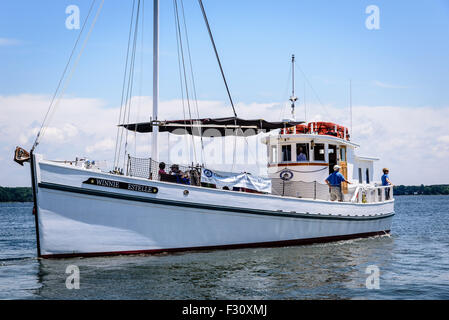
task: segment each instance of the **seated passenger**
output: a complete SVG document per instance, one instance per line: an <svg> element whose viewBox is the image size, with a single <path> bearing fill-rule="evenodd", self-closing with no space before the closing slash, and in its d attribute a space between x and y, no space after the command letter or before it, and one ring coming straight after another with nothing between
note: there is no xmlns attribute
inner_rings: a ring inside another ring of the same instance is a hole
<svg viewBox="0 0 449 320"><path fill-rule="evenodd" d="M180 171L179 166L177 164L173 164L170 168L170 170L169 174L172 175L178 175L182 174L182 171Z"/></svg>
<svg viewBox="0 0 449 320"><path fill-rule="evenodd" d="M300 147L297 153L297 161L299 162L303 161L307 161L307 157L305 153L304 152L302 147Z"/></svg>
<svg viewBox="0 0 449 320"><path fill-rule="evenodd" d="M186 174L182 172L179 168L179 165L175 164L174 163L171 167L170 173L171 175L175 175L177 179L177 183L186 184L190 185L190 180Z"/></svg>
<svg viewBox="0 0 449 320"><path fill-rule="evenodd" d="M159 179L161 175L166 174L165 170L166 164L163 162L162 161L159 165L159 172L158 170L159 177Z"/></svg>

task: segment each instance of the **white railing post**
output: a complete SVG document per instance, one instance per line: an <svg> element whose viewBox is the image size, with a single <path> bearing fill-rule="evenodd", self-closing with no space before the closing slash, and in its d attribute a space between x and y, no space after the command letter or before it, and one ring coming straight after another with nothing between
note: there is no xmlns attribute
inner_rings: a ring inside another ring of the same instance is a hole
<svg viewBox="0 0 449 320"><path fill-rule="evenodd" d="M351 199L351 202L354 202L352 203L356 202L358 193L360 187L358 186L357 186Z"/></svg>

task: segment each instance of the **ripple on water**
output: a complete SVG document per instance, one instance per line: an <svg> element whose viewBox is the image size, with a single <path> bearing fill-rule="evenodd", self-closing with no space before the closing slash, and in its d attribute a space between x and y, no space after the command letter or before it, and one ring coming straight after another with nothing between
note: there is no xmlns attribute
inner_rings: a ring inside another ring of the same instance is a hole
<svg viewBox="0 0 449 320"><path fill-rule="evenodd" d="M35 244L34 223L29 204L0 204L0 298L5 299L449 299L449 240L447 235L449 228L449 197L439 196L423 197L397 197L396 212L391 235L304 246L229 250L172 254L124 256L81 259L39 260L35 258ZM81 274L81 290L67 290L65 286L65 268L71 264L79 266ZM366 289L367 267L374 265L380 268L380 290L370 290Z"/></svg>

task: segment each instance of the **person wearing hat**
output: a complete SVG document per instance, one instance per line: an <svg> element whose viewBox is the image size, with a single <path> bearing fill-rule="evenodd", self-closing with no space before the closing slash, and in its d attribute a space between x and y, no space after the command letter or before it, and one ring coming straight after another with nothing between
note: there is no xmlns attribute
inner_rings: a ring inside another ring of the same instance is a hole
<svg viewBox="0 0 449 320"><path fill-rule="evenodd" d="M330 187L330 195L331 201L333 201L337 200L341 202L343 201L343 194L341 188L341 183L344 182L351 184L351 182L347 181L345 178L339 171L341 167L337 165L333 166L334 172L325 180L326 184Z"/></svg>
<svg viewBox="0 0 449 320"><path fill-rule="evenodd" d="M171 169L170 174L176 176L177 182L177 183L186 184L190 185L190 180L186 174L179 169L179 165L175 164L174 163L171 167Z"/></svg>
<svg viewBox="0 0 449 320"><path fill-rule="evenodd" d="M170 168L171 169L170 172L171 175L179 175L183 173L180 170L178 165L177 164L173 164Z"/></svg>

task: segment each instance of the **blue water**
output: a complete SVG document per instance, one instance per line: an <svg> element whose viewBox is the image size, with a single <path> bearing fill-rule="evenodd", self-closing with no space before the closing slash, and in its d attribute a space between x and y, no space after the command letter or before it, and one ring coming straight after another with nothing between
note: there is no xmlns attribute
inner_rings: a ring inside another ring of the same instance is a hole
<svg viewBox="0 0 449 320"><path fill-rule="evenodd" d="M298 247L246 249L172 254L128 256L100 258L49 260L36 259L35 231L31 204L0 204L0 299L449 299L449 196L411 196L397 198L395 207L396 211L391 236L387 236ZM74 264L80 269L80 290L70 290L66 288L66 267ZM375 265L380 272L379 279L379 289L368 289L366 267Z"/></svg>

